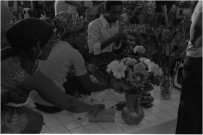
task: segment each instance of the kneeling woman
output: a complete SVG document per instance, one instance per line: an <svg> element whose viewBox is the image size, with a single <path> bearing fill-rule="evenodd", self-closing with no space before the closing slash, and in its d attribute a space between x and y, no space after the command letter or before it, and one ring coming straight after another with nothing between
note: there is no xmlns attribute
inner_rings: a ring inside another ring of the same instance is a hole
<svg viewBox="0 0 203 135"><path fill-rule="evenodd" d="M86 112L95 113L105 107L99 104L95 105L90 105L82 102L68 95L63 93L55 84L55 83L38 70L38 59L44 59L44 60L48 57L48 53L44 53L49 46L53 43L55 39L55 35L53 31L52 26L38 19L34 18L29 18L20 21L10 28L6 34L7 39L12 48L12 52L9 56L2 60L1 67L2 72L1 77L1 133L40 133L43 125L43 116L39 113L32 110L24 106L27 99L31 90L35 90L47 101L57 106L62 109L70 110L70 107L73 112Z"/></svg>

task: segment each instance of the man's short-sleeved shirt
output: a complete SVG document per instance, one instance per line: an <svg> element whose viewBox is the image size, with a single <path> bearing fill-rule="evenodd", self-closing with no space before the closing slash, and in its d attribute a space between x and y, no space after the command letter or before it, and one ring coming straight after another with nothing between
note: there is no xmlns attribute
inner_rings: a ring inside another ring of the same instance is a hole
<svg viewBox="0 0 203 135"><path fill-rule="evenodd" d="M186 55L192 57L197 57L195 58L200 57L202 57L202 35L196 40L194 46L189 40L189 43L186 51L187 51ZM202 1L199 1L196 6L192 15L191 20L193 24L193 21L197 18L198 14L202 13Z"/></svg>
<svg viewBox="0 0 203 135"><path fill-rule="evenodd" d="M101 50L101 43L112 37L116 34L117 34L119 29L119 24L117 20L117 22L110 25L102 15L97 19L89 23L88 28L88 41L89 53L92 54L96 55L107 52L112 52L115 48L115 50L120 48L121 46L121 44L120 43L117 47L115 43L112 43L105 48Z"/></svg>
<svg viewBox="0 0 203 135"><path fill-rule="evenodd" d="M64 41L58 41L54 47L53 47L47 60L43 61L40 61L39 66L39 68L41 71L43 73L53 80L58 87L65 91L63 87L64 82L65 84L67 74L72 71L76 72L75 73L75 76L79 76L83 75L87 73L84 60L81 54L68 43Z"/></svg>

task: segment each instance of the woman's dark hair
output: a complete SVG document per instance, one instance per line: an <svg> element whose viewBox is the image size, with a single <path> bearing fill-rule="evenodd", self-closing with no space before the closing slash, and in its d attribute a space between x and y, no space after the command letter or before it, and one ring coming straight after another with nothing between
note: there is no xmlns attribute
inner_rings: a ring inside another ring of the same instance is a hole
<svg viewBox="0 0 203 135"><path fill-rule="evenodd" d="M52 36L53 32L53 29L51 25L37 18L26 18L28 19L24 19L18 22L8 30L6 34L6 38L8 42L12 47L13 51L13 55L18 53L18 52L23 50L24 52L27 56L31 56L30 53L32 53L32 47L36 46L39 41L40 41L40 46L42 49Z"/></svg>
<svg viewBox="0 0 203 135"><path fill-rule="evenodd" d="M123 2L122 4L122 1L105 1L104 4L105 11L109 11L110 10L112 6L122 6Z"/></svg>

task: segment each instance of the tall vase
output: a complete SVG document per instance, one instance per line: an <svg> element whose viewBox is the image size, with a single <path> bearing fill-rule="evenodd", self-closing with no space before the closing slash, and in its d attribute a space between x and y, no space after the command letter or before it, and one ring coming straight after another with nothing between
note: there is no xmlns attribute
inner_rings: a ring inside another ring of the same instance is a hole
<svg viewBox="0 0 203 135"><path fill-rule="evenodd" d="M169 78L165 76L164 76L161 81L160 88L160 98L163 100L169 100L171 97L173 85L173 80L170 76Z"/></svg>
<svg viewBox="0 0 203 135"><path fill-rule="evenodd" d="M141 90L140 88L132 87L133 88L129 88L131 89L125 92L126 106L123 110L121 114L122 118L127 124L132 125L136 125L138 124L143 120L144 116L144 112L141 106L140 107L140 102L142 94Z"/></svg>

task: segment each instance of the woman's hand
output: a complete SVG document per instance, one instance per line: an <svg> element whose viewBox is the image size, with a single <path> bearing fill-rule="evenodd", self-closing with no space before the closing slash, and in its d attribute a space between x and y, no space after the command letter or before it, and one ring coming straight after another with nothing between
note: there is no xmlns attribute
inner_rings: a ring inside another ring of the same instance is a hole
<svg viewBox="0 0 203 135"><path fill-rule="evenodd" d="M100 111L104 109L105 109L105 105L101 104L95 104L91 106L89 112L91 114L95 116L95 118L98 113Z"/></svg>

